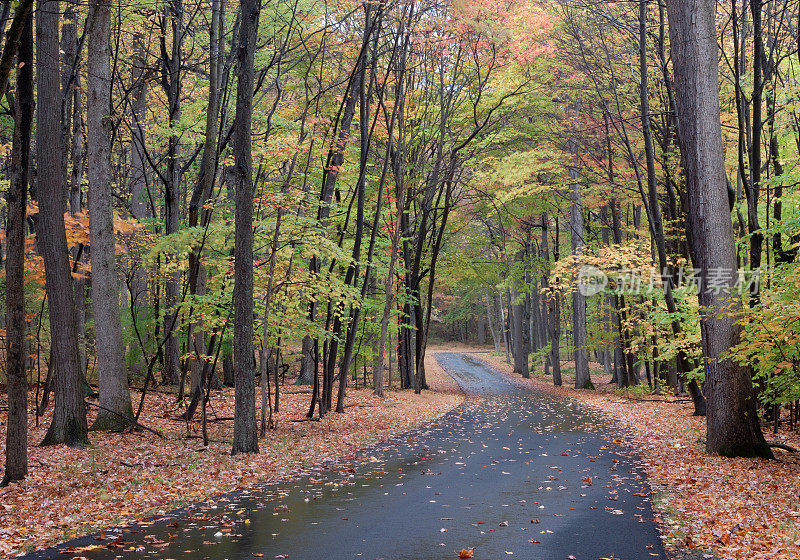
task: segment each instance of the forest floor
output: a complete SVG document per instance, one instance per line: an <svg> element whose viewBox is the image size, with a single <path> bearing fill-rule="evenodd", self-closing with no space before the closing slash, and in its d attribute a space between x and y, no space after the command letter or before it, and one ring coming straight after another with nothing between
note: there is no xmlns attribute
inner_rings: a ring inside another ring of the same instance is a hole
<svg viewBox="0 0 800 560"><path fill-rule="evenodd" d="M705 419L691 416L693 408L687 398L651 395L639 390L620 391L609 383L610 379L602 370L592 370L592 378L597 391L574 390L574 366L562 361L563 387L553 387L551 378L543 376L542 367L536 368L530 380L513 375L519 382L541 391L578 400L597 409L628 434L628 443L639 453L656 497L655 505L663 517L662 531L668 546L690 552L694 558L712 558L724 560L800 559L800 455L775 449L775 460L751 459L732 459L709 455L704 451ZM457 345L447 345L447 350L469 352L507 374L512 374L512 368L490 348L478 349ZM800 448L800 434L788 430L785 424L773 435L771 425L763 427L768 440Z"/></svg>
<svg viewBox="0 0 800 560"><path fill-rule="evenodd" d="M117 434L90 432L91 448L71 449L61 446L38 448L51 418L46 414L36 428L34 415L29 416L29 478L0 490L0 557L8 557L57 543L78 535L155 514L162 514L185 504L200 501L217 494L292 477L306 467L328 461L352 458L358 450L415 427L450 411L464 400L458 386L433 359L427 358L426 369L432 390L416 396L412 391L388 390L384 399L373 397L371 389L348 389L345 414L330 413L320 421L292 422L304 418L310 398L306 387L282 386L280 413L276 414L277 428L260 441L259 455L230 457L234 390L213 391L208 415L211 444L204 448L199 420L188 423L176 419L183 409L176 406L174 394L150 393L139 421L164 435L163 439L148 431ZM5 403L0 403L0 425L5 424ZM5 454L5 438L1 438L0 453ZM90 406L90 426L95 412ZM139 393L131 394L138 404Z"/></svg>

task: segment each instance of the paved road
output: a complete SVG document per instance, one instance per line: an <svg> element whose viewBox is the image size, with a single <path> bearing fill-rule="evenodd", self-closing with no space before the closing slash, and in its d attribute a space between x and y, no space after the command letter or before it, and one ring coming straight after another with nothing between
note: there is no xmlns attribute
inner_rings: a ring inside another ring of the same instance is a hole
<svg viewBox="0 0 800 560"><path fill-rule="evenodd" d="M355 465L330 465L306 474L295 482L268 486L261 492L235 494L184 509L169 517L68 542L56 549L33 554L31 558L71 558L62 551L71 545L72 555L93 558L133 558L241 560L256 557L301 560L341 559L426 560L456 558L462 548L474 548L474 559L514 558L544 560L665 559L641 470L601 421L572 402L559 400L521 388L468 355L444 352L436 357L468 395L464 404L435 422L365 453Z"/></svg>

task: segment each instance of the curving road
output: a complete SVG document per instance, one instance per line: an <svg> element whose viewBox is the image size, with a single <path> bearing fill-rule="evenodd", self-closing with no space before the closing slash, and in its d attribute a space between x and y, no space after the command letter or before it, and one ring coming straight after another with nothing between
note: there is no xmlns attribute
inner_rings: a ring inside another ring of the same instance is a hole
<svg viewBox="0 0 800 560"><path fill-rule="evenodd" d="M464 404L435 422L365 452L356 464L322 466L293 482L267 486L263 491L232 494L186 508L166 517L77 539L53 549L32 553L29 558L72 558L64 553L91 558L132 558L241 560L246 558L427 560L457 558L461 549L474 549L474 559L667 559L655 524L642 471L601 420L570 401L555 399L517 386L501 374L463 353L442 353L435 356L468 395Z"/></svg>

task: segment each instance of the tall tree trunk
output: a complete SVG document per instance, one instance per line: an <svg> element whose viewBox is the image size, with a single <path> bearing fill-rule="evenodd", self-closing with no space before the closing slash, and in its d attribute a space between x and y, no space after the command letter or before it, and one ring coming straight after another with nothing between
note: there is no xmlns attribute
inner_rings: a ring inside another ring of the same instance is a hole
<svg viewBox="0 0 800 560"><path fill-rule="evenodd" d="M490 302L492 301L489 296L488 289L484 293L485 298L485 302L487 315L487 320L492 337L495 350L496 353L500 354L501 350L500 341L495 328L493 306Z"/></svg>
<svg viewBox="0 0 800 560"><path fill-rule="evenodd" d="M147 101L147 84L146 53L143 33L139 31L133 34L133 44L131 56L131 79L130 92L131 134L128 177L130 193L128 202L132 216L143 223L154 215L154 202L151 198L148 182L144 130ZM148 289L148 278L143 262L143 251L131 252L127 257L132 268L132 277L128 285L129 310L132 320L142 325L146 322L148 313L145 307L152 304ZM142 347L147 348L151 333L150 329L141 329ZM140 376L145 374L143 364L133 364L133 368Z"/></svg>
<svg viewBox="0 0 800 560"><path fill-rule="evenodd" d="M398 215L394 221L392 233L390 239L390 260L385 283L384 306L381 322L379 340L373 370L373 386L375 396L384 397L384 377L385 357L389 323L394 296L394 288L393 283L399 248L400 234L402 223L402 217ZM393 129L395 124L402 115L402 104L394 103L391 118L388 128L388 140L380 185L381 189L385 189L386 175L392 152L394 148ZM409 36L405 31L405 27L401 27L398 32L398 38L403 35L403 45L397 72L397 83L395 91L395 99L402 98L409 40ZM402 181L396 181L396 199L399 201L403 200L405 195ZM373 227L373 239L375 234L376 227ZM375 224L377 225L378 211Z"/></svg>
<svg viewBox="0 0 800 560"><path fill-rule="evenodd" d="M177 129L181 116L182 57L183 25L183 0L171 0L168 11L172 30L171 57L163 59L164 71L169 77L164 81L167 96L169 124L171 131L168 141L167 161L168 165L164 204L165 210L165 231L166 235L178 233L180 222L179 195L182 178L180 155L180 135ZM164 381L169 384L175 384L179 381L180 361L180 350L178 334L177 306L179 302L179 276L177 272L169 271L165 285L165 303L164 329L166 340L164 344ZM162 45L163 57L166 53L166 47Z"/></svg>
<svg viewBox="0 0 800 560"><path fill-rule="evenodd" d="M221 83L221 67L222 47L221 43L222 27L222 0L213 0L211 6L211 23L209 33L210 54L209 59L209 85L208 104L206 112L206 126L200 174L189 205L189 228L208 225L211 213L204 206L211 197L217 174L218 157L217 152L217 145L219 133L219 118ZM205 365L206 346L202 318L189 324L187 342L193 355L190 361L192 376L192 399L202 391L201 378ZM201 261L203 244L192 247L189 256L188 284L191 295L205 295L207 275Z"/></svg>
<svg viewBox="0 0 800 560"><path fill-rule="evenodd" d="M562 380L560 358L560 295L555 291L549 292L548 270L542 275L542 290L546 296L547 316L548 320L546 325L548 341L550 348L548 359L548 364L552 368L553 382L555 386L562 386ZM548 223L547 215L543 213L541 217L542 236L541 245L542 256L545 262L549 264L550 253L549 248ZM558 246L559 240L558 231L558 223L556 220L556 233L554 251L554 260L558 260Z"/></svg>
<svg viewBox="0 0 800 560"><path fill-rule="evenodd" d="M296 382L299 385L308 385L313 384L315 375L316 374L315 369L316 364L313 356L314 342L310 336L307 335L303 337L301 345L301 355L300 372Z"/></svg>
<svg viewBox="0 0 800 560"><path fill-rule="evenodd" d="M727 456L773 456L759 427L756 400L749 371L725 355L739 340L739 329L733 315L740 306L733 284L737 278L734 239L727 192L719 106L718 53L716 38L715 11L716 3L710 0L672 0L668 5L672 57L674 66L677 114L680 124L680 140L686 184L689 229L693 263L700 272L701 283L698 297L701 308L701 331L704 355L707 360L706 390L708 399L706 448L709 452ZM720 289L709 289L707 282L710 271L728 273L731 279Z"/></svg>
<svg viewBox="0 0 800 560"><path fill-rule="evenodd" d="M238 82L234 128L235 186L236 191L234 264L235 280L233 299L235 317L234 322L235 409L232 454L258 453L258 438L256 417L253 330L253 205L254 189L252 171L251 123L253 110L254 58L258 27L260 0L240 0L241 14L241 24L237 56Z"/></svg>
<svg viewBox="0 0 800 560"><path fill-rule="evenodd" d="M435 204L436 209L433 216L431 229L433 240L430 247L431 258L428 271L427 300L424 312L424 320L418 323L417 350L417 392L429 388L426 378L425 362L424 362L432 313L437 264L445 234L450 211L453 207L452 200L453 189L452 172L452 166L444 182L444 201L437 200ZM420 317L422 317L422 309L420 305ZM466 342L466 324L465 329L465 344Z"/></svg>
<svg viewBox="0 0 800 560"><path fill-rule="evenodd" d="M750 176L749 187L746 191L748 207L748 224L750 236L750 266L753 271L760 269L762 257L763 235L760 230L758 207L761 185L762 159L761 155L763 123L762 116L762 96L764 88L763 72L764 56L764 47L762 17L762 10L763 0L749 0L752 18L753 40L753 67L752 71L753 87L751 100L752 104L752 135L750 143ZM751 304L755 305L759 300L758 283L754 281L751 285Z"/></svg>
<svg viewBox="0 0 800 560"><path fill-rule="evenodd" d="M355 288L358 282L359 266L364 227L366 175L368 158L371 141L370 118L370 109L371 88L367 84L367 73L366 52L374 26L378 24L373 21L371 4L364 4L364 12L365 16L362 48L364 61L360 67L358 83L359 111L359 138L360 142L359 165L359 174L355 185L356 207L356 221L351 263L346 274L345 285L351 284ZM339 385L337 397L336 412L343 414L348 374L360 317L360 304L352 304L349 315L349 321L344 341L343 354L339 369ZM371 267L371 254L377 229L373 227L364 280L362 286L362 301L364 300L368 286ZM375 227L378 223L383 192L382 183L379 187L379 197L376 210ZM381 11L378 11L376 19L380 18ZM333 335L339 335L335 330ZM330 367L331 374L334 367Z"/></svg>
<svg viewBox="0 0 800 560"><path fill-rule="evenodd" d="M783 164L780 157L779 137L776 128L776 98L775 85L771 84L772 86L766 97L767 115L767 121L769 132L769 158L772 163L775 179L780 178L784 173ZM775 263L784 262L788 260L783 248L781 228L783 187L778 181L773 190L774 197L772 218L774 219L772 239L772 245ZM777 75L773 58L771 55L764 65L764 83L769 84L774 80L773 76Z"/></svg>
<svg viewBox="0 0 800 560"><path fill-rule="evenodd" d="M622 297L615 294L608 298L611 305L611 325L614 331L613 340L613 346L614 364L611 382L621 385L628 381L625 351L625 340L622 323L623 311L621 303ZM614 188L615 184L614 163L614 151L611 139L609 117L609 112L605 109L604 118L605 140L608 164L607 169L608 183ZM619 245L622 241L621 223L617 198L612 194L608 204L611 221L611 229L614 244Z"/></svg>
<svg viewBox="0 0 800 560"><path fill-rule="evenodd" d="M62 125L63 145L67 148L62 152L64 174L70 174L68 204L70 213L74 215L83 210L83 202L80 182L76 183L72 179L78 179L82 171L81 167L74 169L69 173L69 158L72 147L70 140L77 140L79 147L83 144L82 132L80 126L80 111L76 114L73 109L75 103L80 104L80 95L78 90L80 74L79 69L80 53L78 53L77 22L76 3L72 0L66 0L61 25L60 49L61 55L61 90L63 98L62 111Z"/></svg>
<svg viewBox="0 0 800 560"><path fill-rule="evenodd" d="M520 374L525 378L531 377L528 366L528 356L530 352L530 345L527 335L528 327L525 315L525 309L524 300L516 290L512 288L511 296L512 312L512 333L514 352L514 367L513 371Z"/></svg>
<svg viewBox="0 0 800 560"><path fill-rule="evenodd" d="M604 307L603 318L602 320L606 331L612 338L611 344L607 344L602 352L602 360L604 371L607 375L612 375L612 383L616 381L614 374L613 357L615 348L618 344L618 339L615 335L613 316L614 310L614 297L610 295L603 296ZM601 238L603 246L610 246L610 234L608 205L603 205L600 210L599 219L601 223ZM611 179L610 183L613 189L613 162L609 162L609 175ZM609 159L612 155L612 151L608 151ZM608 117L604 115L606 122Z"/></svg>
<svg viewBox="0 0 800 560"><path fill-rule="evenodd" d="M268 281L265 297L265 304L262 327L263 331L260 355L261 410L261 420L260 436L265 438L267 430L273 427L272 409L269 391L269 360L272 353L269 343L269 328L270 312L273 294L273 284L282 216L282 209L278 209L270 251ZM276 392L278 382L277 371L278 365L277 358L275 362L276 382Z"/></svg>
<svg viewBox="0 0 800 560"><path fill-rule="evenodd" d="M655 172L655 161L649 111L649 96L646 55L647 37L647 17L646 0L640 0L639 12L640 109L646 160L646 170L648 193L645 203L649 206L648 216L651 222L651 230L656 251L662 280L667 310L674 318L677 313L677 306L673 293L673 272L667 258L666 245L660 203L658 197ZM706 402L696 381L691 379L688 383L695 409L694 415L704 415L706 410ZM684 377L691 370L686 352L680 349L677 360L679 373ZM671 322L672 334L679 339L682 334L682 328L679 320L675 317ZM628 379L629 383L636 381L631 375Z"/></svg>
<svg viewBox="0 0 800 560"><path fill-rule="evenodd" d="M538 278L529 279L528 282L531 287L531 292L527 297L529 312L529 328L532 351L539 351L545 344L541 327L543 323L543 316L547 315L542 313L541 298L538 289Z"/></svg>
<svg viewBox="0 0 800 560"><path fill-rule="evenodd" d="M147 98L148 83L147 76L145 39L141 31L133 34L133 43L131 67L131 116L132 120L131 135L130 172L129 176L131 197L130 202L131 212L134 217L141 221L152 217L151 201L149 197L146 164L146 150L144 132ZM138 300L138 293L133 296ZM146 283L142 288L146 290Z"/></svg>
<svg viewBox="0 0 800 560"><path fill-rule="evenodd" d="M383 387L384 381L383 377L385 364L385 359L389 322L391 315L391 310L394 299L393 283L394 272L397 260L398 245L399 219L395 224L395 233L391 236L390 260L385 283L384 308L381 320L380 335L379 341L373 373L374 394L381 397L385 395Z"/></svg>
<svg viewBox="0 0 800 560"><path fill-rule="evenodd" d="M95 325L95 339L99 377L99 410L93 429L119 431L129 426L133 413L123 352L123 341L120 314L120 292L115 260L115 239L112 204L111 161L112 124L111 119L110 18L110 0L91 0L87 62L87 121L90 235L91 239L92 300Z"/></svg>
<svg viewBox="0 0 800 560"><path fill-rule="evenodd" d="M78 48L77 25L78 17L75 0L68 0L65 5L61 28L61 49L62 60L61 69L62 113L63 159L63 172L69 175L68 190L68 207L73 217L84 210L83 183L83 176L85 152L82 122L83 116L81 97L81 81L80 64L81 54ZM86 278L82 277L73 280L75 303L76 326L82 376L86 377L87 365L86 300L88 283ZM73 247L70 251L71 259L78 259L87 252L78 247Z"/></svg>
<svg viewBox="0 0 800 560"><path fill-rule="evenodd" d="M323 170L322 186L317 214L317 219L321 227L327 227L329 221L330 207L341 167L344 161L345 149L350 138L350 130L358 97L354 92L362 73L366 43L362 40L362 46L357 58L356 67L349 79L345 89L345 98L340 106L334 130L335 138L328 150L325 166ZM320 413L323 414L330 399L330 388L332 381L332 370L329 360L325 359L323 363L323 383ZM306 360L301 362L301 366L309 369L301 371L301 378L307 378L314 375L316 385L317 372L317 359L312 361ZM311 260L309 268L312 274L319 274L321 266L321 259L315 255ZM317 304L313 300L309 305L308 320L314 322ZM315 390L312 394L312 400L310 414L313 410L318 396ZM319 339L314 340L314 347L319 348ZM323 346L327 348L327 341Z"/></svg>
<svg viewBox="0 0 800 560"><path fill-rule="evenodd" d="M613 319L616 332L615 357L615 381L621 387L627 387L630 379L635 378L632 356L630 352L630 333L627 324L627 313L624 295L614 294L613 299L615 312ZM609 204L611 212L612 231L615 244L620 245L623 240L619 203L616 198L612 197Z"/></svg>
<svg viewBox="0 0 800 560"><path fill-rule="evenodd" d="M14 16L8 29L5 33L5 44L0 60L0 91L5 92L9 82L12 66L22 35L26 32L27 18L33 6L33 0L23 0L16 4ZM4 20L5 22L11 7L4 6L3 11ZM4 34L0 34L1 41Z"/></svg>
<svg viewBox="0 0 800 560"><path fill-rule="evenodd" d="M335 140L329 148L326 159L326 164L323 170L322 186L317 214L317 219L321 227L327 227L329 221L330 207L333 197L340 169L344 161L345 149L350 138L350 129L355 112L357 96L353 94L354 86L357 82L359 73L357 69L351 76L345 90L345 99L340 107L336 125L336 133ZM317 372L317 362L315 353L315 360L302 360L300 378L305 379L313 377L316 384ZM321 267L320 257L312 256L309 267L311 274L319 274ZM316 313L317 302L313 300L309 305L308 318L309 322L314 322ZM317 403L315 399L319 396L315 391L312 395L311 412ZM356 65L360 67L363 54L363 48ZM326 375L327 360L323 364L323 375ZM312 344L319 349L319 340L315 339Z"/></svg>
<svg viewBox="0 0 800 560"><path fill-rule="evenodd" d="M147 105L147 85L146 54L143 34L137 31L133 36L133 45L131 67L131 143L129 159L130 210L133 217L142 222L153 216L153 202L149 196L144 132L145 116ZM146 274L141 262L141 257L137 254L133 275L133 279L130 285L131 313L138 313L137 308L148 303L148 287ZM148 332L143 332L143 340L147 340Z"/></svg>
<svg viewBox="0 0 800 560"><path fill-rule="evenodd" d="M502 329L503 344L505 349L506 363L510 364L511 362L510 356L511 348L511 344L509 338L509 330L508 323L505 316L502 294L498 289L498 309L501 331Z"/></svg>
<svg viewBox="0 0 800 560"><path fill-rule="evenodd" d="M19 42L17 65L14 132L12 152L12 179L7 194L8 216L6 232L7 242L6 275L7 382L8 408L5 455L6 459L4 476L0 486L23 479L28 472L27 453L27 398L28 386L26 372L24 263L25 249L25 235L31 136L34 102L33 79L33 46L32 11L29 4Z"/></svg>
<svg viewBox="0 0 800 560"><path fill-rule="evenodd" d="M580 389L593 388L588 367L588 354L586 346L586 310L585 295L576 287L572 292L572 317L575 372L575 387ZM581 190L578 173L578 140L573 136L570 140L570 151L573 160L570 165L569 172L571 199L571 242L573 254L582 255L584 242L584 226L582 210Z"/></svg>
<svg viewBox="0 0 800 560"><path fill-rule="evenodd" d="M37 141L38 173L37 196L39 204L39 216L36 229L38 245L44 261L52 344L52 361L55 401L53 418L41 445L64 443L72 447L88 445L86 412L83 396L83 378L80 365L70 267L63 214L66 210L66 184L63 169L63 147L61 131L61 94L59 80L59 0L38 0L36 39L37 84L38 88Z"/></svg>

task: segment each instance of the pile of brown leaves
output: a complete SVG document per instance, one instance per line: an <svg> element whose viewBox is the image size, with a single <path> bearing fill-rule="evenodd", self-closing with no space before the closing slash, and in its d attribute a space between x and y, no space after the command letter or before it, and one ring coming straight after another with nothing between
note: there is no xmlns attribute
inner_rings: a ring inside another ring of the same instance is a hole
<svg viewBox="0 0 800 560"><path fill-rule="evenodd" d="M579 400L601 411L627 433L627 443L639 452L657 499L656 503L664 520L662 528L667 544L673 547L698 551L699 557L718 558L726 560L800 559L800 456L775 449L776 460L724 458L707 454L704 449L705 419L691 416L693 409L690 402L670 396L648 396L644 399L615 391L602 371L593 371L592 376L598 391L577 390L570 388L574 380L565 375L563 388L552 387L552 381L539 374L528 380L514 374L514 379L538 390ZM800 435L782 428L777 435L770 434L768 438L800 449ZM474 356L511 375L511 368L496 354L484 352Z"/></svg>
<svg viewBox="0 0 800 560"><path fill-rule="evenodd" d="M123 434L90 433L92 448L74 450L61 446L38 448L50 419L44 416L36 428L30 416L29 478L0 490L0 557L9 557L102 528L150 515L167 512L183 504L199 501L213 495L292 476L303 468L329 460L348 460L363 448L420 425L457 406L464 399L450 377L443 373L434 360L428 360L427 371L433 391L417 395L410 391L388 391L384 400L373 396L370 389L348 390L345 414L328 413L321 421L291 422L303 418L311 398L304 387L283 386L276 429L259 442L259 455L230 457L234 392L230 388L213 394L208 414L211 445L203 448L199 419L188 424L175 419L184 409L176 408L173 395L155 393L148 396L140 421L165 435L164 440L146 431ZM0 425L6 424L5 412L1 412ZM0 453L4 454L5 437L0 443Z"/></svg>

